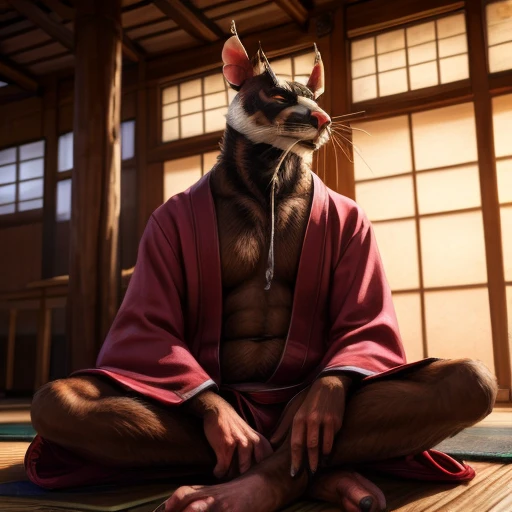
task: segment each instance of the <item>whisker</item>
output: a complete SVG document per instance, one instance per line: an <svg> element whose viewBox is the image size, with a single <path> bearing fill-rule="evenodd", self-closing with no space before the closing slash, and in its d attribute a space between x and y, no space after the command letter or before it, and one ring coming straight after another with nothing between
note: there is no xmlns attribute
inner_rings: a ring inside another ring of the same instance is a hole
<svg viewBox="0 0 512 512"><path fill-rule="evenodd" d="M346 138L343 134L336 132L336 133L352 145L353 148L364 163L373 175L374 175L374 172L373 171L362 155L361 151L359 149L353 142Z"/></svg>
<svg viewBox="0 0 512 512"><path fill-rule="evenodd" d="M333 140L340 148L344 154L351 163L354 163L353 158L352 160L350 156L347 152L339 140L334 136L333 135Z"/></svg>
<svg viewBox="0 0 512 512"><path fill-rule="evenodd" d="M368 135L368 136L372 136L372 134L365 130L360 128L351 126L349 125L341 124L341 122L336 122L331 124L337 128L345 128L347 132L350 132L354 130L362 132Z"/></svg>
<svg viewBox="0 0 512 512"><path fill-rule="evenodd" d="M336 147L331 137L331 140L335 157L336 171L336 191L339 192L339 176L338 161Z"/></svg>
<svg viewBox="0 0 512 512"><path fill-rule="evenodd" d="M358 115L362 115L366 113L365 111L357 111L359 112L350 113L338 116L331 116L331 119L336 119L350 117Z"/></svg>

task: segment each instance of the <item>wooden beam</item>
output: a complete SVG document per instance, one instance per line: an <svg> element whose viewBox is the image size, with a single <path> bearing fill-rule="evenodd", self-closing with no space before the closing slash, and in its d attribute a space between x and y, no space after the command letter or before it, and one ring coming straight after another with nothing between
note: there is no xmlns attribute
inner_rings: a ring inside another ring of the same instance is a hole
<svg viewBox="0 0 512 512"><path fill-rule="evenodd" d="M304 27L309 17L309 13L302 3L298 0L276 0L276 4L292 18L300 27Z"/></svg>
<svg viewBox="0 0 512 512"><path fill-rule="evenodd" d="M36 5L36 3L26 0L8 0L11 6L54 39L70 50L74 49L73 33L60 23L55 21L46 13Z"/></svg>
<svg viewBox="0 0 512 512"><path fill-rule="evenodd" d="M226 36L219 27L212 21L208 18L188 0L152 0L157 8L174 21L183 29L192 36L207 42L213 42Z"/></svg>
<svg viewBox="0 0 512 512"><path fill-rule="evenodd" d="M68 326L68 339L70 343L70 365L72 370L94 366L99 349L116 314L118 305L118 292L120 279L118 242L120 203L120 173L121 165L120 152L121 56L122 41L121 18L121 0L76 0L75 33L76 39L76 56L74 106L74 157L69 275Z"/></svg>
<svg viewBox="0 0 512 512"><path fill-rule="evenodd" d="M74 8L67 5L63 3L59 0L41 0L45 5L57 14L64 20L73 20L75 13Z"/></svg>
<svg viewBox="0 0 512 512"><path fill-rule="evenodd" d="M146 53L138 44L133 41L127 36L123 34L122 44L123 50L123 54L129 59L134 62L140 62L146 59Z"/></svg>
<svg viewBox="0 0 512 512"><path fill-rule="evenodd" d="M507 325L507 308L501 230L501 224L494 144L494 134L491 97L489 91L489 76L487 70L487 51L484 21L484 3L479 0L466 0L466 18L469 53L469 65L474 97L475 121L482 206L486 255L493 349L495 372L500 388L510 389L512 385L510 355Z"/></svg>
<svg viewBox="0 0 512 512"><path fill-rule="evenodd" d="M0 75L9 82L15 83L24 89L35 92L39 89L39 83L30 74L25 71L18 65L6 57L0 56Z"/></svg>

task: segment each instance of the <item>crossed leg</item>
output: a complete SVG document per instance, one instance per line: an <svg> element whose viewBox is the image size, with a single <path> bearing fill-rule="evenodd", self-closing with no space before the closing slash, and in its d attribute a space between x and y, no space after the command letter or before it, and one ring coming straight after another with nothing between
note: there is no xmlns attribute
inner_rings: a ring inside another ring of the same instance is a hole
<svg viewBox="0 0 512 512"><path fill-rule="evenodd" d="M356 391L347 403L343 425L334 446L330 464L333 468L418 453L482 419L492 410L497 390L495 379L482 364L467 360L454 361L438 361L410 373L406 377L369 384ZM33 425L42 436L101 463L122 466L178 465L184 460L210 473L216 459L203 434L200 422L178 409L169 411L126 396L109 384L90 376L51 383L35 396L32 411ZM308 482L307 471L294 478L289 477L290 461L290 447L286 442L270 457L231 482L203 488L182 488L168 501L166 510L178 511L221 510L256 512L277 510L305 493ZM333 469L329 474L315 476L310 489L311 496L339 504L348 512L364 510L361 499L368 497L373 501L365 510L373 512L382 508L382 496L368 484L347 472Z"/></svg>

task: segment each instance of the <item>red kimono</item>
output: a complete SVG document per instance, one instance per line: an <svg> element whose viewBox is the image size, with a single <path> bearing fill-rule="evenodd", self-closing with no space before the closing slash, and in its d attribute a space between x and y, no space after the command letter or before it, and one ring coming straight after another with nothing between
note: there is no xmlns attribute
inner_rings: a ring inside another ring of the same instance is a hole
<svg viewBox="0 0 512 512"><path fill-rule="evenodd" d="M219 362L222 313L222 290L216 216L208 174L186 192L176 195L155 211L150 219L140 244L137 265L121 307L99 355L96 368L77 372L104 375L130 390L155 400L168 407L175 407L207 388L216 388L255 429L269 437L286 403L320 374L326 372L347 372L366 381L384 377L432 361L427 360L407 366L391 297L370 223L356 203L332 191L315 175L313 200L298 271L290 326L283 356L273 375L263 384L223 385ZM27 452L25 463L29 479L42 486L54 488L122 478L120 472L88 462L37 436ZM374 469L421 479L462 480L471 479L475 472L445 455L431 450L415 457L372 464Z"/></svg>

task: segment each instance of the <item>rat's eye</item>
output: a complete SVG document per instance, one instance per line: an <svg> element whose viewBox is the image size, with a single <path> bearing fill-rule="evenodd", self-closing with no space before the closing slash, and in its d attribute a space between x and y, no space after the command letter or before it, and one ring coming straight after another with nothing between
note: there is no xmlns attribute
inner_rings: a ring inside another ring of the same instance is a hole
<svg viewBox="0 0 512 512"><path fill-rule="evenodd" d="M272 98L273 99L279 102L283 103L287 101L285 97L279 94L275 95L273 95Z"/></svg>

